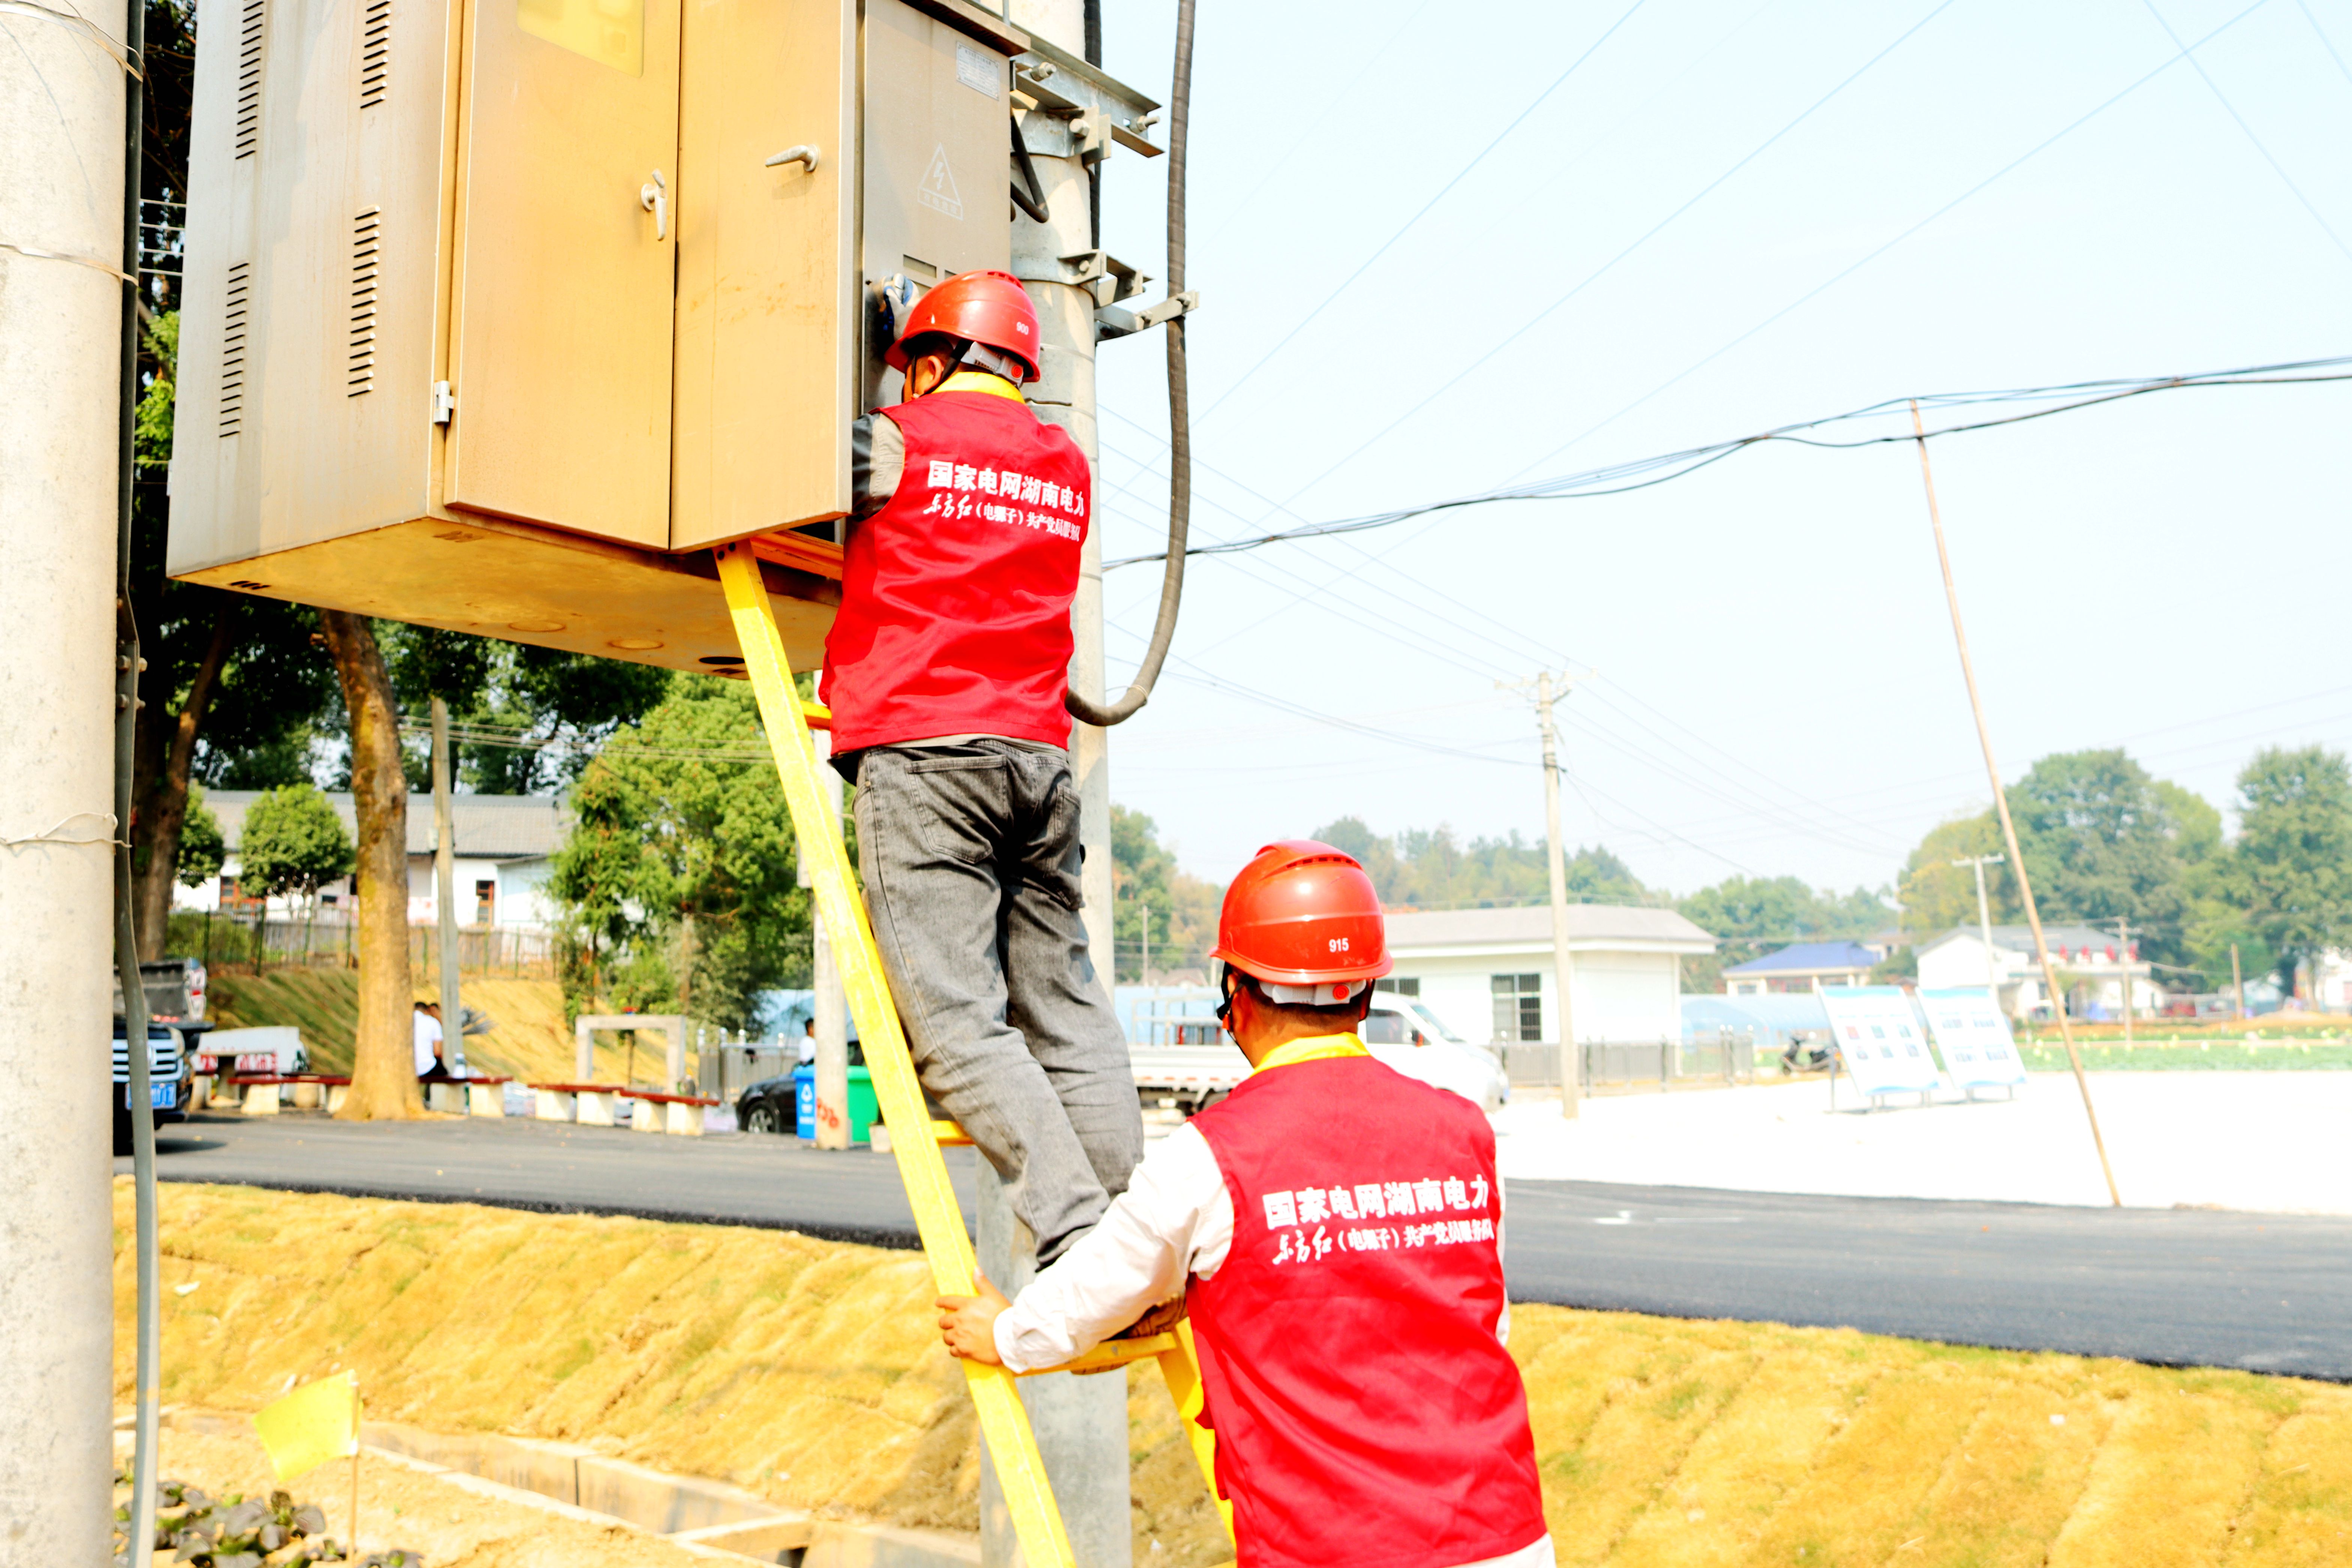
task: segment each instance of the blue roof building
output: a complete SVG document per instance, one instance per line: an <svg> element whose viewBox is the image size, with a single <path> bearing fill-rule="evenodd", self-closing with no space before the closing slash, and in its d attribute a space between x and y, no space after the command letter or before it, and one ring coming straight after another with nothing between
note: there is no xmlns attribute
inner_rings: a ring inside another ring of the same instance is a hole
<svg viewBox="0 0 2352 1568"><path fill-rule="evenodd" d="M1756 995L1811 992L1824 985L1864 985L1881 956L1872 949L1850 939L1830 942L1795 944L1724 971L1727 994L1734 995Z"/></svg>

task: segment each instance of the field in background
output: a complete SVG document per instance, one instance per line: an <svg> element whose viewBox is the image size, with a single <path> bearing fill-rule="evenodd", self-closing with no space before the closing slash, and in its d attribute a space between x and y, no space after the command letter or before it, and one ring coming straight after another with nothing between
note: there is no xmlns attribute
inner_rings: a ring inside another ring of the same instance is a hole
<svg viewBox="0 0 2352 1568"><path fill-rule="evenodd" d="M163 1188L165 1402L250 1411L297 1380L356 1367L371 1416L451 1431L495 1431L584 1443L665 1470L722 1478L792 1506L916 1526L976 1529L977 1457L969 1402L930 1326L929 1274L920 1258L769 1232L170 1184ZM1970 1350L1826 1331L1515 1307L1512 1348L1526 1373L1549 1518L1562 1562L1585 1564L2133 1568L2324 1564L2352 1561L2352 1389L2250 1374ZM1183 1568L1227 1561L1224 1544L1155 1370L1134 1370L1129 1383L1137 1561ZM131 1192L117 1183L117 1400L131 1394Z"/></svg>
<svg viewBox="0 0 2352 1568"><path fill-rule="evenodd" d="M222 1027L292 1025L300 1027L314 1071L336 1074L350 1072L357 1026L357 973L348 970L289 968L259 973L215 973L209 977L207 1016ZM564 1022L560 987L555 981L467 977L463 984L464 1003L490 1016L498 1027L466 1040L467 1061L480 1070L530 1081L571 1081L576 1073L573 1034ZM597 1048L598 1082L620 1082L627 1051L611 1036L603 1036ZM647 1035L637 1055L638 1079L648 1082L659 1072L659 1036ZM437 1001L437 989L419 985L415 1000Z"/></svg>
<svg viewBox="0 0 2352 1568"><path fill-rule="evenodd" d="M2289 1040L2243 1041L2234 1037L2178 1042L2138 1040L2128 1048L2116 1042L2078 1043L2077 1049L2086 1071L2339 1070L2352 1068L2352 1040ZM2024 1065L2031 1071L2066 1071L2071 1067L2063 1045L2048 1043L2019 1047Z"/></svg>

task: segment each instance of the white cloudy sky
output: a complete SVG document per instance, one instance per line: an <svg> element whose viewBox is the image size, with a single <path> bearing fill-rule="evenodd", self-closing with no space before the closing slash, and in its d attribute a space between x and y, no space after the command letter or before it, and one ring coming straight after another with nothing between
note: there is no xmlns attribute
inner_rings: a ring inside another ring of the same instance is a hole
<svg viewBox="0 0 2352 1568"><path fill-rule="evenodd" d="M2344 0L1654 0L1463 7L1406 0L1244 6L1202 5L1193 110L1191 281L1209 301L1192 331L1198 535L1227 539L1642 457L1912 394L2206 370L2352 353L2352 5ZM1927 826L1989 799L1946 617L1914 451L1894 445L1849 453L1769 447L1640 495L1456 511L1381 532L1194 562L1170 677L1113 744L1114 795L1154 816L1190 870L1222 879L1259 843L1352 812L1381 830L1448 822L1465 835L1542 829L1533 720L1496 682L1551 664L1597 671L1566 706L1570 837L1609 844L1648 881L1684 890L1738 871L1880 885ZM1937 480L1997 747L2011 778L2045 752L2116 743L2221 805L2257 744L2352 741L2344 533L2352 386L2184 392L1937 444ZM1109 555L1151 549L1166 489L1161 352L1156 337L1105 346L1102 387ZM1107 168L1106 245L1155 272L1163 250L1161 165L1118 153ZM1107 68L1164 92L1173 4L1108 0ZM1113 574L1110 643L1116 679L1139 657L1159 589L1153 565Z"/></svg>

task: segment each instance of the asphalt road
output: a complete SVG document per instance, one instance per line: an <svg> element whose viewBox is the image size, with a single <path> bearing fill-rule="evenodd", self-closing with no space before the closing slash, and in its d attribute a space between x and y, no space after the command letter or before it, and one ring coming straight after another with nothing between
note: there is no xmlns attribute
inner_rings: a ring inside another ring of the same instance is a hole
<svg viewBox="0 0 2352 1568"><path fill-rule="evenodd" d="M1958 1343L2090 1353L2352 1381L2352 1218L1811 1196L1585 1183L1516 1182L1509 1184L1507 1262L1514 1300L1854 1329ZM786 1137L715 1136L698 1141L522 1121L355 1124L294 1114L275 1119L204 1118L158 1130L161 1178L761 1226L892 1247L915 1246L912 1221L890 1159L864 1151L820 1154ZM954 1149L949 1163L970 1215L973 1153Z"/></svg>

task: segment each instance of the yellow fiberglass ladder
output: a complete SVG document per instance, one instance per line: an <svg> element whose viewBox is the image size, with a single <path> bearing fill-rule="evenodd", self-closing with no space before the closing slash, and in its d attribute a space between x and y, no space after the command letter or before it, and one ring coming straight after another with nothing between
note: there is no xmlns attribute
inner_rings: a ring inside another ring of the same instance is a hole
<svg viewBox="0 0 2352 1568"><path fill-rule="evenodd" d="M969 1296L974 1289L975 1258L940 1149L971 1142L956 1123L930 1118L837 823L820 786L811 721L826 722L825 710L802 703L758 562L748 543L714 552L735 630L785 793L794 834L860 1034L879 1106L939 1294ZM1028 1568L1076 1568L1072 1550L1012 1373L1003 1368L962 1361L981 1426ZM1108 1342L1055 1371L1105 1372L1147 1357L1157 1359L1213 1496L1213 1436L1197 1424L1202 1398L1190 1324L1181 1322L1173 1332ZM1220 1498L1219 1506L1230 1533L1231 1510Z"/></svg>

